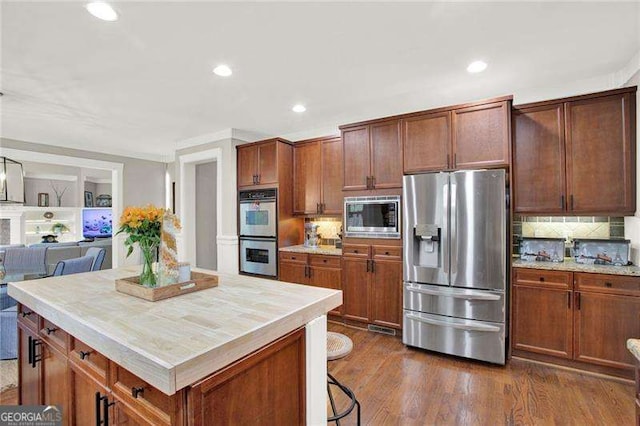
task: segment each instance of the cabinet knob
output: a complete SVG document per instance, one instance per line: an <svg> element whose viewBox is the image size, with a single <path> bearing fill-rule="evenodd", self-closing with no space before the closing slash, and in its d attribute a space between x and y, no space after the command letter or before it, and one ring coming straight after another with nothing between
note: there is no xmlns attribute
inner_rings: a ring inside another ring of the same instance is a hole
<svg viewBox="0 0 640 426"><path fill-rule="evenodd" d="M49 335L53 333L59 329L57 328L51 328L47 327L46 329L47 335Z"/></svg>
<svg viewBox="0 0 640 426"><path fill-rule="evenodd" d="M389 255L390 254L387 250L385 253L385 255Z"/></svg>
<svg viewBox="0 0 640 426"><path fill-rule="evenodd" d="M612 287L612 283L610 282L605 282L605 286L608 287Z"/></svg>
<svg viewBox="0 0 640 426"><path fill-rule="evenodd" d="M296 260L296 257L294 256L291 257L292 260Z"/></svg>
<svg viewBox="0 0 640 426"><path fill-rule="evenodd" d="M326 263L327 261L327 259L323 259L323 262Z"/></svg>
<svg viewBox="0 0 640 426"><path fill-rule="evenodd" d="M144 391L144 387L132 387L131 392L132 396L137 399L139 395L143 395Z"/></svg>
<svg viewBox="0 0 640 426"><path fill-rule="evenodd" d="M352 252L357 253L358 253L358 250L355 250Z"/></svg>
<svg viewBox="0 0 640 426"><path fill-rule="evenodd" d="M23 311L21 314L23 318L28 316L32 314L32 312L30 311Z"/></svg>
<svg viewBox="0 0 640 426"><path fill-rule="evenodd" d="M539 280L539 281L544 282L545 281L544 277L540 277Z"/></svg>
<svg viewBox="0 0 640 426"><path fill-rule="evenodd" d="M79 354L81 359L83 360L88 357L91 353L91 351L80 351Z"/></svg>

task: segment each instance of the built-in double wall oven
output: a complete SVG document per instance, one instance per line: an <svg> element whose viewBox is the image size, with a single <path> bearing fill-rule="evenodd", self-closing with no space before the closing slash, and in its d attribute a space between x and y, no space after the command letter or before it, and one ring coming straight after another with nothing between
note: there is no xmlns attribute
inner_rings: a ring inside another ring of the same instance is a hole
<svg viewBox="0 0 640 426"><path fill-rule="evenodd" d="M277 277L277 189L264 189L258 190L240 191L239 196L240 257L240 272L273 277Z"/></svg>

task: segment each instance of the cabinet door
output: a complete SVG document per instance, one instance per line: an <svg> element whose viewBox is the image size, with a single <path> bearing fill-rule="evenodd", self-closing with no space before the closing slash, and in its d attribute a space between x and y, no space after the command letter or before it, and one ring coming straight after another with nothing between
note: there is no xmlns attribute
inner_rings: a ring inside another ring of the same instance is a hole
<svg viewBox="0 0 640 426"><path fill-rule="evenodd" d="M47 344L43 344L41 348L42 352L42 378L43 400L43 405L57 405L62 408L63 418L63 424L68 424L69 419L67 415L69 408L68 398L69 390L68 362L66 356Z"/></svg>
<svg viewBox="0 0 640 426"><path fill-rule="evenodd" d="M402 144L400 143L399 120L379 124L375 124L370 127L371 165L372 185L375 189L398 188L402 188L402 179L403 175L402 164Z"/></svg>
<svg viewBox="0 0 640 426"><path fill-rule="evenodd" d="M343 154L342 141L339 137L328 141L323 141L321 145L322 153L322 176L321 180L322 184L322 192L323 214L342 215L343 203L343 196L342 192L343 180Z"/></svg>
<svg viewBox="0 0 640 426"><path fill-rule="evenodd" d="M308 284L307 272L307 265L295 262L287 262L280 260L279 280L281 281L302 284Z"/></svg>
<svg viewBox="0 0 640 426"><path fill-rule="evenodd" d="M626 347L627 339L640 335L640 298L587 292L576 292L574 359L581 361L618 368L631 369L635 366L635 359Z"/></svg>
<svg viewBox="0 0 640 426"><path fill-rule="evenodd" d="M315 266L310 266L310 285L337 290L342 290L342 270L335 268L327 268ZM341 305L328 313L336 315L341 315L342 309L342 305Z"/></svg>
<svg viewBox="0 0 640 426"><path fill-rule="evenodd" d="M278 182L278 166L277 143L275 141L258 145L258 183L262 185L265 184L274 184Z"/></svg>
<svg viewBox="0 0 640 426"><path fill-rule="evenodd" d="M634 178L635 148L632 142L632 129L631 120L635 121L635 97L628 93L570 102L565 105L568 194L569 193L569 209L574 213L608 213L621 215L625 213L633 214L635 210L635 182Z"/></svg>
<svg viewBox="0 0 640 426"><path fill-rule="evenodd" d="M510 102L505 101L460 109L453 111L453 140L454 168L472 168L509 165L510 127Z"/></svg>
<svg viewBox="0 0 640 426"><path fill-rule="evenodd" d="M404 160L403 165L404 173L412 173L444 170L450 168L451 128L451 111L422 115L401 120L402 131L403 151Z"/></svg>
<svg viewBox="0 0 640 426"><path fill-rule="evenodd" d="M238 185L239 187L255 185L255 177L258 173L258 147L254 145L237 148L237 167Z"/></svg>
<svg viewBox="0 0 640 426"><path fill-rule="evenodd" d="M369 312L369 295L368 291L370 278L369 265L369 259L343 257L342 261L343 275L343 312L345 317L359 321L368 322L370 317Z"/></svg>
<svg viewBox="0 0 640 426"><path fill-rule="evenodd" d="M374 260L372 264L373 270L371 288L371 318L372 322L383 326L400 329L402 322L402 262L398 261Z"/></svg>
<svg viewBox="0 0 640 426"><path fill-rule="evenodd" d="M568 359L572 359L572 302L571 298L572 292L564 290L513 285L513 306L512 345L515 349L545 354Z"/></svg>
<svg viewBox="0 0 640 426"><path fill-rule="evenodd" d="M103 402L97 403L97 398L110 396L107 390L90 376L85 373L72 362L69 362L69 366L68 370L69 374L70 394L70 408L65 416L69 416L70 424L80 426L84 425L97 424L99 420L104 420ZM108 413L111 414L111 408Z"/></svg>
<svg viewBox="0 0 640 426"><path fill-rule="evenodd" d="M294 146L293 152L294 164L293 209L293 214L314 214L319 213L321 198L321 147L320 143L314 142Z"/></svg>
<svg viewBox="0 0 640 426"><path fill-rule="evenodd" d="M514 136L513 147L514 192L514 208L516 212L525 213L560 213L564 211L566 205L564 125L564 109L562 104L551 105L513 111Z"/></svg>
<svg viewBox="0 0 640 426"><path fill-rule="evenodd" d="M42 388L41 384L42 366L42 362L36 362L34 367L31 362L33 354L33 340L41 343L36 334L27 328L23 324L19 324L18 328L19 386L19 405L38 405L42 404ZM42 344L35 346L36 354L41 354L42 348Z"/></svg>
<svg viewBox="0 0 640 426"><path fill-rule="evenodd" d="M343 186L343 190L366 190L368 179L371 173L370 162L369 135L369 128L365 126L342 130L343 152L343 173L344 179Z"/></svg>

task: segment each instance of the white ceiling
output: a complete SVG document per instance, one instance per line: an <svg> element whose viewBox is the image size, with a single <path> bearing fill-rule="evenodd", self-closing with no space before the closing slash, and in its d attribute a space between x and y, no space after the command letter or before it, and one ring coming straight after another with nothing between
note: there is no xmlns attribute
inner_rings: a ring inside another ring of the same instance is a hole
<svg viewBox="0 0 640 426"><path fill-rule="evenodd" d="M506 94L528 92L528 101L539 93L531 88L569 87L577 81L610 75L624 68L640 49L640 3L381 3L211 3L115 2L120 19L114 23L100 21L87 13L82 2L1 2L1 25L1 120L0 135L8 138L117 153L172 154L178 141L231 128L271 135L307 135L335 130L339 124ZM483 74L469 75L464 68L474 59L484 59L490 65ZM210 69L222 62L233 68L233 76L226 79L215 76ZM308 107L305 114L291 113L291 106L299 101Z"/></svg>

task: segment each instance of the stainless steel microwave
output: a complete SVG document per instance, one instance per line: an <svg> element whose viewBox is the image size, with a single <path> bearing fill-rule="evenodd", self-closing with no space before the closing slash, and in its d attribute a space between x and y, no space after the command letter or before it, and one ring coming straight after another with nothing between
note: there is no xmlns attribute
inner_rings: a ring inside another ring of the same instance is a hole
<svg viewBox="0 0 640 426"><path fill-rule="evenodd" d="M344 197L344 223L345 229L344 236L356 238L381 238L400 239L401 235L400 221L401 216L400 212L401 196L363 196L361 197Z"/></svg>

